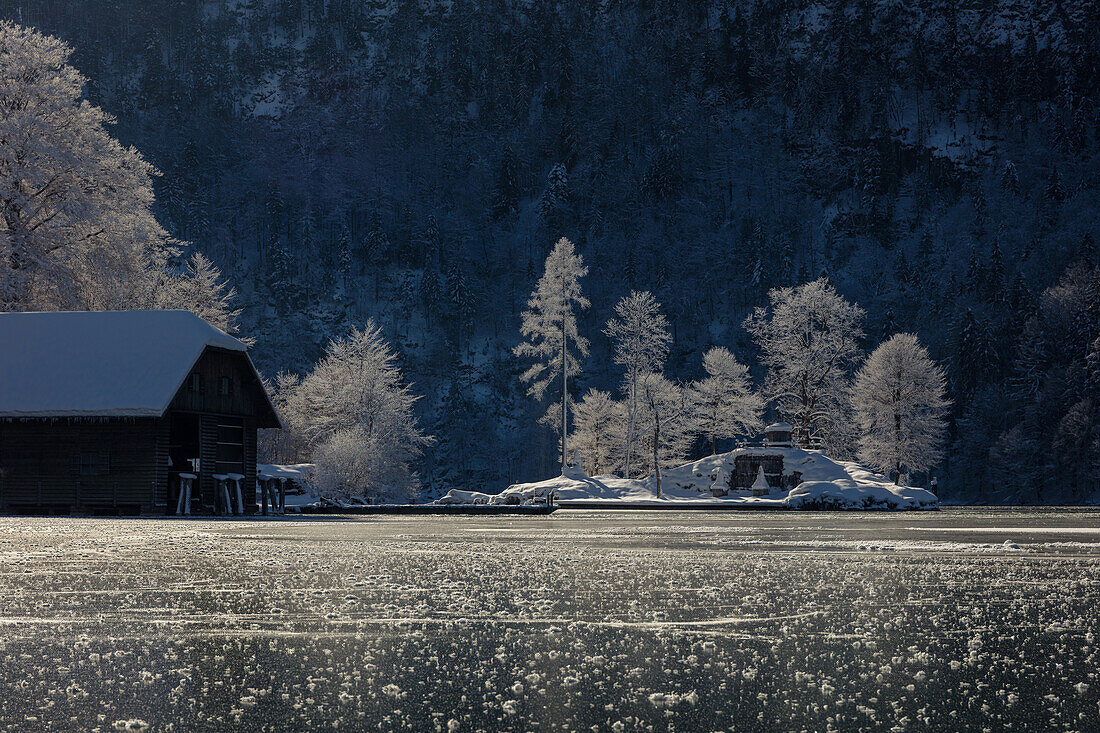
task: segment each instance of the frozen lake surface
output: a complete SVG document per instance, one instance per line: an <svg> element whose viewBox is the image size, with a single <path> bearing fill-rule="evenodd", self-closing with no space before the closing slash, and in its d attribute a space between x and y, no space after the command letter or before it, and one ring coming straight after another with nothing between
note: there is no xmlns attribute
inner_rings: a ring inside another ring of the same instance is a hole
<svg viewBox="0 0 1100 733"><path fill-rule="evenodd" d="M821 730L1100 729L1100 512L1083 510L949 510L931 513L876 514L560 511L549 517L384 517L240 521L128 519L0 518L0 730L442 730Z"/></svg>

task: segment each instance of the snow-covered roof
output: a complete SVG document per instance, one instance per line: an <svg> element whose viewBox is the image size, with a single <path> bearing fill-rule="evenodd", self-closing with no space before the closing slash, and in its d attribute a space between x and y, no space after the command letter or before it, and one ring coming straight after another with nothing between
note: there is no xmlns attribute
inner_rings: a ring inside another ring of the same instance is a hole
<svg viewBox="0 0 1100 733"><path fill-rule="evenodd" d="M779 422L769 425L764 431L768 433L775 432L789 432L793 430L793 428L789 423L783 422Z"/></svg>
<svg viewBox="0 0 1100 733"><path fill-rule="evenodd" d="M206 347L212 347L241 352L248 358L246 345L187 311L115 311L111 312L45 312L0 314L0 418L43 417L161 417Z"/></svg>

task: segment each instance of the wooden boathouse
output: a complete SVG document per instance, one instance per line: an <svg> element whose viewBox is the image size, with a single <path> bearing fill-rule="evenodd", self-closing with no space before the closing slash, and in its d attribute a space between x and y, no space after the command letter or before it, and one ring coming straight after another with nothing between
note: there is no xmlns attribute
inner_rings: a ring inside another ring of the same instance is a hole
<svg viewBox="0 0 1100 733"><path fill-rule="evenodd" d="M256 429L282 426L243 343L186 311L0 313L0 513L165 514L253 511L256 504ZM190 502L180 501L181 487L191 485Z"/></svg>

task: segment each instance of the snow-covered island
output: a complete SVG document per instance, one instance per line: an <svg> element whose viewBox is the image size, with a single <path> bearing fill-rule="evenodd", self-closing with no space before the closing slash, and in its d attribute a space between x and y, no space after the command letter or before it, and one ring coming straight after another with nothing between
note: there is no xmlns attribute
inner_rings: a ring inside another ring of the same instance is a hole
<svg viewBox="0 0 1100 733"><path fill-rule="evenodd" d="M821 452L790 447L739 448L663 471L659 495L653 474L644 479L626 479L615 476L590 477L577 467L569 467L562 476L539 482L515 484L496 494L454 489L435 502L442 505L478 504L501 505L544 503L550 494L559 506L603 504L647 506L677 504L752 504L777 508L865 510L925 510L938 508L937 495L923 489L896 485L883 476L852 462L833 460ZM733 479L747 463L751 465L766 457L782 459L782 474L767 476L762 485L759 473L749 488L737 488Z"/></svg>

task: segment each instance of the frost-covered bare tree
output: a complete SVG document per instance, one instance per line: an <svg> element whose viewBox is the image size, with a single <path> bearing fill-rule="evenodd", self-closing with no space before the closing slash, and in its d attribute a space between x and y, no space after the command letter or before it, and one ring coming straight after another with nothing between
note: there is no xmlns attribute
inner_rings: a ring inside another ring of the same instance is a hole
<svg viewBox="0 0 1100 733"><path fill-rule="evenodd" d="M294 422L299 416L297 411L289 408L289 404L301 383L301 376L287 371L277 373L273 379L264 378L264 384L275 408L284 423L284 429L263 429L258 432L258 460L262 463L300 463L309 460L309 447L304 436L304 430Z"/></svg>
<svg viewBox="0 0 1100 733"><path fill-rule="evenodd" d="M308 443L316 466L315 481L322 491L333 495L409 496L420 484L411 463L434 440L422 432L413 410L417 398L404 380L395 354L372 320L362 330L355 329L345 338L332 341L314 368L286 398L286 419L301 432Z"/></svg>
<svg viewBox="0 0 1100 733"><path fill-rule="evenodd" d="M685 390L659 373L649 373L641 376L638 383L638 421L637 426L642 442L650 456L655 483L655 493L659 499L662 494L662 468L677 465L683 461L694 435L690 395Z"/></svg>
<svg viewBox="0 0 1100 733"><path fill-rule="evenodd" d="M667 319L660 311L660 305L651 293L634 291L617 303L614 316L606 325L605 333L612 340L615 363L624 368L624 384L623 389L626 394L626 414L627 420L624 465L624 475L628 478L632 476L633 450L637 425L639 383L644 375L660 371L667 357L671 340Z"/></svg>
<svg viewBox="0 0 1100 733"><path fill-rule="evenodd" d="M761 396L752 388L747 367L739 362L734 354L724 347L713 347L704 354L703 363L707 377L692 384L691 391L698 431L710 442L712 456L716 451L717 440L731 438L757 431L762 427L761 418L763 403Z"/></svg>
<svg viewBox="0 0 1100 733"><path fill-rule="evenodd" d="M945 428L945 415L950 404L946 396L946 379L944 370L933 361L915 335L903 333L895 335L875 349L856 375L851 392L852 405L860 428L859 453L861 460L881 470L893 472L895 483L899 483L904 473L932 468L941 459Z"/></svg>
<svg viewBox="0 0 1100 733"><path fill-rule="evenodd" d="M609 392L590 389L574 409L574 428L572 440L573 449L580 454L584 470L591 476L609 473L617 468L624 431L624 406L612 398Z"/></svg>
<svg viewBox="0 0 1100 733"><path fill-rule="evenodd" d="M124 147L108 133L111 116L81 98L86 79L67 62L73 50L58 39L6 22L0 22L0 310L184 308L228 332L235 333L238 313L230 304L235 295L212 262L197 252L179 273L173 272L169 261L183 245L171 239L152 214L154 199L152 178L160 174L133 147Z"/></svg>
<svg viewBox="0 0 1100 733"><path fill-rule="evenodd" d="M86 79L68 63L71 48L58 39L6 22L0 22L0 254L0 310L121 309L151 305L155 287L174 245L151 211L154 198L152 179L158 172L133 148L122 146L106 129L114 121L106 112L80 98Z"/></svg>
<svg viewBox="0 0 1100 733"><path fill-rule="evenodd" d="M233 307L233 301L237 296L236 290L223 280L220 271L207 257L195 251L182 273L166 275L156 294L157 307L189 310L211 324L228 333L237 333L237 320L241 310Z"/></svg>
<svg viewBox="0 0 1100 733"><path fill-rule="evenodd" d="M841 297L824 277L796 287L775 288L769 292L770 307L758 307L743 323L760 348L762 361L768 370L764 391L786 418L794 424L796 441L803 447L811 447L826 435L832 423L840 413L851 367L861 353L857 341L864 335L860 325L865 311Z"/></svg>
<svg viewBox="0 0 1100 733"><path fill-rule="evenodd" d="M534 363L520 376L528 386L528 394L540 401L559 384L561 391L558 400L551 405L543 421L559 429L561 442L561 468L564 474L567 460L568 412L568 378L580 372L580 359L588 354L589 341L578 334L576 312L589 307L589 301L582 296L579 279L588 273L580 255L576 254L573 243L563 236L555 245L546 260L544 273L527 303L527 310L522 314L521 333L525 340L514 349L515 356L532 359Z"/></svg>

